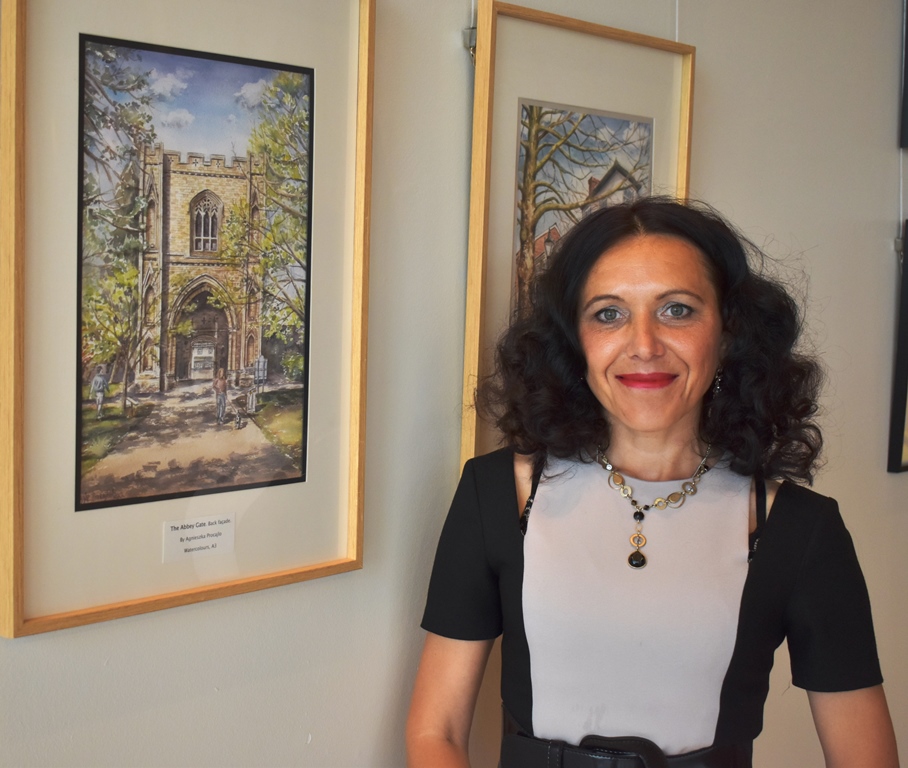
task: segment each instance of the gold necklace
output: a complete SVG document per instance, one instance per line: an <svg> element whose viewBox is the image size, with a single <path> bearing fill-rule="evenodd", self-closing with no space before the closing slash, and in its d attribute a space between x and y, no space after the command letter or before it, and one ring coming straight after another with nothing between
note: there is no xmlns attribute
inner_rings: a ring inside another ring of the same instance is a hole
<svg viewBox="0 0 908 768"><path fill-rule="evenodd" d="M673 492L664 497L657 498L650 504L641 504L633 498L633 489L625 483L625 479L612 465L602 451L601 447L597 447L597 462L609 473L608 484L626 498L634 508L635 531L629 538L634 550L628 557L629 566L636 569L644 568L647 563L646 557L640 550L646 543L646 537L642 534L645 512L654 507L658 509L681 507L686 497L695 495L699 481L709 468L706 463L711 451L711 444L708 444L705 455L690 480L681 483L681 490Z"/></svg>

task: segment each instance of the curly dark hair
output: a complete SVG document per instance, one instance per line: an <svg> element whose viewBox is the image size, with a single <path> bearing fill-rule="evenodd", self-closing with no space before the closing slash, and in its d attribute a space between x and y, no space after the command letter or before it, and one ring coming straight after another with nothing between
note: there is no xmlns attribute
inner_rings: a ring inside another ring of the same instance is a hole
<svg viewBox="0 0 908 768"><path fill-rule="evenodd" d="M533 454L538 472L549 455L589 460L597 445L608 445L609 427L602 408L584 380L586 365L577 330L580 298L591 269L602 254L625 239L647 234L673 236L688 242L706 257L709 273L717 292L728 342L722 361L721 389L706 394L699 427L701 439L712 444L715 453L730 455L730 468L739 474L812 483L822 446L822 435L814 419L823 375L817 359L797 349L803 321L798 303L781 283L763 273L764 255L708 205L651 197L595 211L576 225L558 242L548 269L534 282L529 311L510 325L498 342L494 373L481 381L475 397L479 414L498 428L505 443L519 453Z"/></svg>

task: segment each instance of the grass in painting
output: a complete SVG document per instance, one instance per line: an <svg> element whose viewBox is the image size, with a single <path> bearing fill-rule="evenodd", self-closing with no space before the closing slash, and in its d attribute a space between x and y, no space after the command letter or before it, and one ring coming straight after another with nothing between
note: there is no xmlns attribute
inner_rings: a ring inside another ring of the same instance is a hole
<svg viewBox="0 0 908 768"><path fill-rule="evenodd" d="M149 402L141 403L135 407L128 409L128 416L124 418L121 411L119 398L105 401L101 419L97 418L95 403L83 403L82 414L81 473L83 477L102 459L111 452L114 448L126 435L135 430L154 408L153 404Z"/></svg>
<svg viewBox="0 0 908 768"><path fill-rule="evenodd" d="M302 388L264 393L258 397L257 412L251 417L267 439L300 466L302 459L303 395Z"/></svg>

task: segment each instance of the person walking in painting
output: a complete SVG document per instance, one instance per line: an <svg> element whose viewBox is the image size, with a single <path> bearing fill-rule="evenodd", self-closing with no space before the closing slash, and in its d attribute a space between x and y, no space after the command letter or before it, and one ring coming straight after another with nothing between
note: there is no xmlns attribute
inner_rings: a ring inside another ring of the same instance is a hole
<svg viewBox="0 0 908 768"><path fill-rule="evenodd" d="M99 421L102 417L103 406L104 400L109 384L106 374L105 367L102 365L97 367L95 375L90 384L90 395L95 398L97 413L97 418Z"/></svg>
<svg viewBox="0 0 908 768"><path fill-rule="evenodd" d="M227 387L228 385L224 369L219 368L212 384L216 397L216 405L217 421L219 425L223 424L226 416L227 394Z"/></svg>

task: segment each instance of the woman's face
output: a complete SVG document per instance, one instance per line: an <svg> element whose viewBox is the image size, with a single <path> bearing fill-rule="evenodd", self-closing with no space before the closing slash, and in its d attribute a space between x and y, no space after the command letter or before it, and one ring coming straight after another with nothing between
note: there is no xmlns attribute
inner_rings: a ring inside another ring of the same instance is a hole
<svg viewBox="0 0 908 768"><path fill-rule="evenodd" d="M580 297L578 332L586 363L588 385L606 412L614 441L623 431L667 438L689 439L696 434L703 397L711 385L720 362L724 342L719 300L702 254L686 240L664 235L643 235L624 240L601 255L591 271Z"/></svg>

